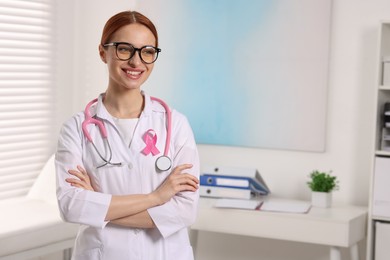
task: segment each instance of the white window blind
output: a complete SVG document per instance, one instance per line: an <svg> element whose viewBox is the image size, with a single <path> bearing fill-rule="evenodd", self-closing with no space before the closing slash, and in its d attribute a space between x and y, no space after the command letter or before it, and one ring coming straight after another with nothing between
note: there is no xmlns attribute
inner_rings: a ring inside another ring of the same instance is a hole
<svg viewBox="0 0 390 260"><path fill-rule="evenodd" d="M53 52L53 19L52 0L0 0L0 200L14 197L25 196L48 158L52 145L53 109L53 75L54 71Z"/></svg>

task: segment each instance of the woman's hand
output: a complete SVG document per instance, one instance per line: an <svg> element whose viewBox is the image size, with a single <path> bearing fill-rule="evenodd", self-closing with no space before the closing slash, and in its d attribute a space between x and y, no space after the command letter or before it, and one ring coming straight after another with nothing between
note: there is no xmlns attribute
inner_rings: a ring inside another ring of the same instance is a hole
<svg viewBox="0 0 390 260"><path fill-rule="evenodd" d="M85 169L80 166L76 166L78 170L69 170L68 173L76 177L77 178L69 178L65 179L66 181L67 182L71 184L72 186L85 189L86 190L95 191L95 189L93 187L89 176Z"/></svg>
<svg viewBox="0 0 390 260"><path fill-rule="evenodd" d="M193 167L191 164L184 164L176 167L166 179L151 195L155 195L158 200L160 205L165 203L178 193L184 191L190 191L194 192L198 189L199 181L196 177L190 174L182 172Z"/></svg>

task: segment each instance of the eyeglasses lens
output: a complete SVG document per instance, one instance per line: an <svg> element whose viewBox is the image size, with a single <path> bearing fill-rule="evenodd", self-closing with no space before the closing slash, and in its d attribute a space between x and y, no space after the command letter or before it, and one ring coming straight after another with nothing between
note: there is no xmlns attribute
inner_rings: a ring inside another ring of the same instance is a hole
<svg viewBox="0 0 390 260"><path fill-rule="evenodd" d="M153 47L149 46L145 46L138 50L141 60L146 63L153 63L157 58L157 50ZM125 44L118 44L117 47L117 55L119 59L124 60L128 60L133 57L134 53L135 54L136 50L133 46Z"/></svg>
<svg viewBox="0 0 390 260"><path fill-rule="evenodd" d="M153 63L157 58L157 52L155 48L146 46L142 48L141 48L140 52L141 54L141 58L144 62L149 63Z"/></svg>

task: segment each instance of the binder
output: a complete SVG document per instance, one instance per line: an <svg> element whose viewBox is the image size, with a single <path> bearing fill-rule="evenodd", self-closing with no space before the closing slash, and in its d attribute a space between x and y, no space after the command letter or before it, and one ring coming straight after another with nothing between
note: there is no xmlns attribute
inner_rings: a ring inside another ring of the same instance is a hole
<svg viewBox="0 0 390 260"><path fill-rule="evenodd" d="M218 186L227 187L244 188L248 188L250 184L250 180L248 178L244 177L227 176L219 175L204 174L200 176L200 185Z"/></svg>
<svg viewBox="0 0 390 260"><path fill-rule="evenodd" d="M260 194L264 195L268 194L269 190L261 184L255 179L250 178L246 177L235 176L213 175L209 174L205 174L200 176L200 185L220 187L231 188L244 189L248 189Z"/></svg>
<svg viewBox="0 0 390 260"><path fill-rule="evenodd" d="M247 189L252 191L261 195L266 195L271 192L258 170L254 168L223 167L219 167L205 166L202 171L203 173L200 177L200 185L209 186L219 187L224 188Z"/></svg>
<svg viewBox="0 0 390 260"><path fill-rule="evenodd" d="M222 198L243 199L251 199L256 197L260 195L258 194L249 189L232 188L222 187L208 186L204 185L200 185L199 190L200 197L201 196L205 197Z"/></svg>

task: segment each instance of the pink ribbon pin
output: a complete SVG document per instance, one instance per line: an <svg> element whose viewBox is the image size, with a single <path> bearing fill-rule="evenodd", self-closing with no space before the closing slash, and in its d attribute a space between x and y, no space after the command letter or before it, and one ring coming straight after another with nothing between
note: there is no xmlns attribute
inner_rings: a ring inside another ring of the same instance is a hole
<svg viewBox="0 0 390 260"><path fill-rule="evenodd" d="M154 130L150 129L146 131L143 137L144 143L145 141L146 146L142 151L142 153L145 155L149 155L147 154L151 153L154 155L156 155L160 153L160 152L156 146L157 140L157 136Z"/></svg>

